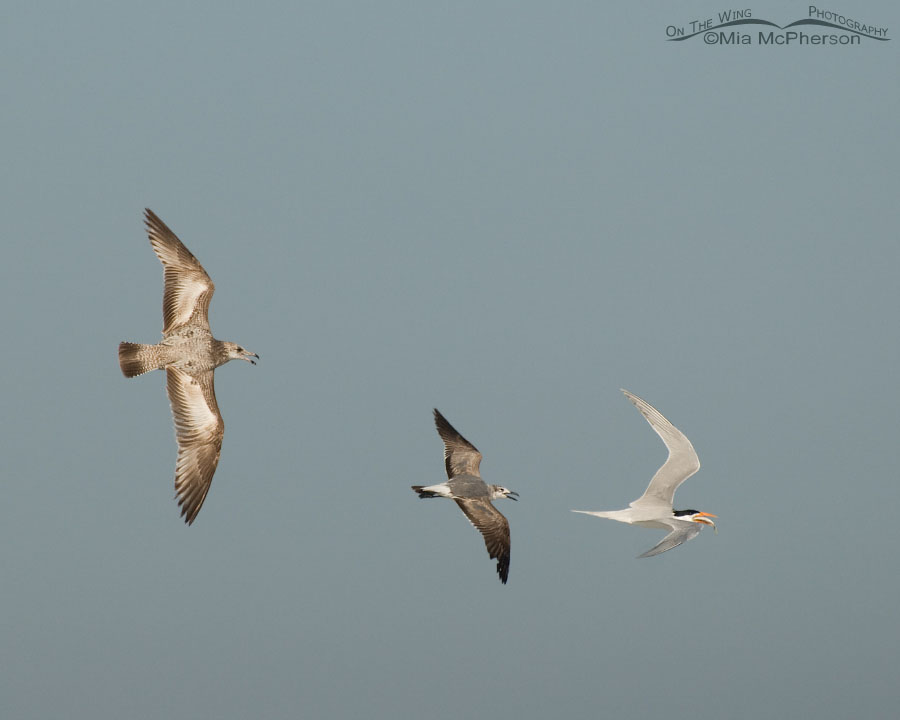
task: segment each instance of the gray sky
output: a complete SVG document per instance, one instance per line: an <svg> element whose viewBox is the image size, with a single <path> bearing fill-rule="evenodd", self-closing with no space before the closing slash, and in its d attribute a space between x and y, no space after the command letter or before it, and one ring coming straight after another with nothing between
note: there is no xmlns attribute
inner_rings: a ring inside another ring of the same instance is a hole
<svg viewBox="0 0 900 720"><path fill-rule="evenodd" d="M8 7L0 32L3 230L4 384L0 701L8 718L445 718L650 717L889 717L897 708L898 504L898 158L897 9L885 1L828 8L888 30L891 40L848 47L711 46L698 38L666 43L665 30L728 9L709 2L607 9L596 3L317 3L125 5L90 3ZM197 523L186 528L172 499L175 443L162 372L126 381L117 369L116 343L159 339L162 273L141 225L143 207L152 207L200 259L218 287L210 312L214 333L260 353L258 368L235 362L217 372L217 392L227 428L220 467ZM660 557L637 561L661 533L569 513L570 509L617 509L637 497L666 455L662 443L618 390L622 386L647 399L691 438L704 467L678 491L676 505L717 513L720 529ZM484 453L483 476L520 492L521 503L497 502L511 523L510 584L501 586L479 536L450 501L421 502L408 487L443 479L442 447L430 417L435 406ZM808 3L750 5L753 16L783 25L806 16Z"/></svg>

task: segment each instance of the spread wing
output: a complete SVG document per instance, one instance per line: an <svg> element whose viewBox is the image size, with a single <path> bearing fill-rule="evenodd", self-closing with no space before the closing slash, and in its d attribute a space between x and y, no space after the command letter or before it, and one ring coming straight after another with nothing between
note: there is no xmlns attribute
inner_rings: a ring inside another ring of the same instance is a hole
<svg viewBox="0 0 900 720"><path fill-rule="evenodd" d="M701 527L697 523L674 518L670 520L660 520L660 522L665 524L672 528L671 532L667 535L655 546L638 557L643 558L651 557L660 554L678 546L695 537L701 532Z"/></svg>
<svg viewBox="0 0 900 720"><path fill-rule="evenodd" d="M470 521L483 535L486 547L491 559L497 558L497 571L502 583L506 584L508 577L510 557L510 536L508 520L486 499L456 499L455 501Z"/></svg>
<svg viewBox="0 0 900 720"><path fill-rule="evenodd" d="M678 430L657 410L647 402L623 389L624 394L638 409L665 444L669 452L668 458L655 474L644 494L634 502L630 503L631 507L658 505L671 509L675 491L685 480L697 472L700 467L699 459L690 441Z"/></svg>
<svg viewBox="0 0 900 720"><path fill-rule="evenodd" d="M200 263L178 238L152 210L145 208L145 223L151 244L164 269L164 290L163 303L164 335L176 328L189 323L209 328L208 317L208 308L214 292L214 284Z"/></svg>
<svg viewBox="0 0 900 720"><path fill-rule="evenodd" d="M465 474L480 477L479 467L482 455L475 447L459 434L440 412L435 407L434 414L437 430L444 443L444 455L447 474L449 478Z"/></svg>
<svg viewBox="0 0 900 720"><path fill-rule="evenodd" d="M167 368L167 389L173 414L178 450L175 475L175 489L182 515L189 526L194 521L206 497L219 460L224 430L224 423L215 399L213 370L194 376L172 368Z"/></svg>

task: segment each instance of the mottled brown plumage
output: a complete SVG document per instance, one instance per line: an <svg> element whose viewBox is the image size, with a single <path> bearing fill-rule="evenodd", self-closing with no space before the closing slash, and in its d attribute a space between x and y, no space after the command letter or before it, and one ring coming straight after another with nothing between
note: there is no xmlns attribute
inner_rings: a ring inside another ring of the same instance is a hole
<svg viewBox="0 0 900 720"><path fill-rule="evenodd" d="M251 358L258 356L234 343L216 340L209 331L208 310L215 286L197 259L155 213L146 208L145 221L150 242L164 268L163 339L157 346L124 342L119 345L120 368L127 378L157 369L165 369L167 374L167 390L173 414L178 448L175 477L175 489L182 515L189 525L194 521L205 499L219 460L224 432L224 423L215 398L214 373L216 368L232 359L240 359L256 364Z"/></svg>

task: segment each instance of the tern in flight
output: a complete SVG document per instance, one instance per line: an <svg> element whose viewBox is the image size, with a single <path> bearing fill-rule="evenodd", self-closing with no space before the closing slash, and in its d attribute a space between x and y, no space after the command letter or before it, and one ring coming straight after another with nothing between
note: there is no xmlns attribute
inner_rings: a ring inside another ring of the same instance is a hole
<svg viewBox="0 0 900 720"><path fill-rule="evenodd" d="M258 355L234 343L215 339L210 332L208 309L215 289L212 281L197 259L155 213L146 208L145 222L151 246L164 267L163 338L157 345L123 342L119 345L118 355L122 373L129 378L157 369L166 369L167 390L173 415L178 449L175 474L175 488L182 515L188 525L192 524L203 505L219 460L224 432L224 424L216 399L214 385L214 369L235 358L255 364Z"/></svg>
<svg viewBox="0 0 900 720"><path fill-rule="evenodd" d="M655 474L644 494L630 504L629 508L615 511L572 511L645 527L661 529L670 531L659 543L638 557L643 558L660 554L678 546L699 535L702 525L710 525L717 529L711 518L718 516L692 509L684 510L673 510L673 494L681 484L699 470L700 462L690 441L657 410L645 401L626 390L621 391L633 403L664 442L669 452L668 458Z"/></svg>
<svg viewBox="0 0 900 720"><path fill-rule="evenodd" d="M467 518L483 535L487 550L491 559L497 558L497 571L502 583L507 584L510 558L510 534L508 520L492 505L491 500L501 498L517 499L518 493L497 485L486 484L481 478L479 468L482 455L476 448L457 432L438 410L434 408L434 417L438 432L444 443L444 457L448 480L439 484L428 486L412 486L413 490L422 498L444 497L454 499Z"/></svg>

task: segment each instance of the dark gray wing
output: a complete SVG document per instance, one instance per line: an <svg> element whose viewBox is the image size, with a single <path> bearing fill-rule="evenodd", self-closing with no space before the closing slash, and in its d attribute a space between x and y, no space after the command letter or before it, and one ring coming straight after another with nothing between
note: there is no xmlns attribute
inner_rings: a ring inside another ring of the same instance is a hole
<svg viewBox="0 0 900 720"><path fill-rule="evenodd" d="M486 499L456 499L455 501L469 520L483 535L486 547L490 557L497 560L497 571L502 583L506 584L508 578L510 557L510 534L508 520Z"/></svg>
<svg viewBox="0 0 900 720"><path fill-rule="evenodd" d="M152 210L145 208L145 223L152 247L164 267L163 334L167 334L175 328L189 323L203 326L209 329L208 316L208 308L215 289L212 281L200 263L178 238Z"/></svg>
<svg viewBox="0 0 900 720"><path fill-rule="evenodd" d="M631 503L631 507L657 506L671 510L675 491L684 481L699 470L700 462L694 449L687 437L676 428L657 410L645 401L626 390L622 390L628 399L633 403L664 442L669 452L667 460L657 471L643 495Z"/></svg>
<svg viewBox="0 0 900 720"><path fill-rule="evenodd" d="M462 436L453 427L435 407L434 416L437 430L444 443L444 455L447 474L449 478L465 474L480 477L479 467L482 456L480 452Z"/></svg>
<svg viewBox="0 0 900 720"><path fill-rule="evenodd" d="M667 535L655 546L638 557L643 558L651 557L660 554L678 546L691 539L697 536L701 531L700 525L694 522L675 519L658 521L669 525L673 530Z"/></svg>
<svg viewBox="0 0 900 720"><path fill-rule="evenodd" d="M224 432L224 423L216 402L214 390L213 371L204 372L196 377L172 368L167 368L167 389L173 414L178 450L175 475L175 487L181 512L187 524L192 524L204 502L219 460Z"/></svg>

